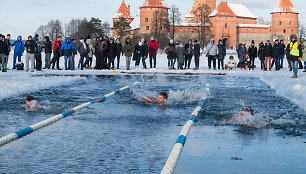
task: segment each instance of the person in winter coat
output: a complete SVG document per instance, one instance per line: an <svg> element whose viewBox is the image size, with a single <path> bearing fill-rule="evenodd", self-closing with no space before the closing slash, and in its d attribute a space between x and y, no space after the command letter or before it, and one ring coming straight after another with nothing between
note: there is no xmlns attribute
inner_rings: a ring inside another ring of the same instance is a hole
<svg viewBox="0 0 306 174"><path fill-rule="evenodd" d="M220 71L220 64L223 71L224 69L224 61L226 54L226 50L225 45L224 45L222 40L219 40L218 47L218 53L219 53L217 57L218 61L218 68Z"/></svg>
<svg viewBox="0 0 306 174"><path fill-rule="evenodd" d="M50 63L51 65L52 63L52 69L56 68L55 67L55 62L58 70L63 70L61 69L60 69L59 65L59 61L61 56L61 48L62 42L61 44L62 37L60 36L59 35L57 39L54 43L53 50L53 54L54 54L52 59Z"/></svg>
<svg viewBox="0 0 306 174"><path fill-rule="evenodd" d="M142 63L145 70L146 68L146 64L144 56L146 51L146 46L144 42L144 39L142 39L135 45L135 49L134 53L133 58L136 62L135 63L136 70L137 68L138 70L140 62L142 59Z"/></svg>
<svg viewBox="0 0 306 174"><path fill-rule="evenodd" d="M71 42L69 37L66 37L65 40L66 41L62 44L61 49L62 55L64 56L65 64L65 70L68 70L68 59L69 61L71 66L70 67L71 69L69 70L74 70L73 67L74 67L74 63L72 58L72 54L73 54L75 48L74 47L73 43Z"/></svg>
<svg viewBox="0 0 306 174"><path fill-rule="evenodd" d="M132 43L130 38L126 38L125 42L126 42L123 48L123 52L125 56L126 60L126 69L129 70L130 70L130 66L131 58L135 50L135 48Z"/></svg>
<svg viewBox="0 0 306 174"><path fill-rule="evenodd" d="M0 54L1 68L2 72L7 72L5 68L4 67L5 61L6 63L5 55L9 54L8 53L8 49L7 47L8 47L4 40L5 35L4 37L1 33L0 35Z"/></svg>
<svg viewBox="0 0 306 174"><path fill-rule="evenodd" d="M304 42L303 44L303 52L302 61L304 61L304 71L302 72L306 72L306 47L305 49L306 45Z"/></svg>
<svg viewBox="0 0 306 174"><path fill-rule="evenodd" d="M280 40L281 51L280 54L280 67L282 70L283 66L283 62L285 54L285 51L286 47L283 40Z"/></svg>
<svg viewBox="0 0 306 174"><path fill-rule="evenodd" d="M246 62L248 58L247 59L247 54L248 54L247 50L245 46L245 44L240 44L240 45L237 51L238 51L238 54L239 62L237 66L238 68L242 69L246 69Z"/></svg>
<svg viewBox="0 0 306 174"><path fill-rule="evenodd" d="M51 60L52 46L52 45L50 40L48 36L45 36L44 41L44 45L45 46L41 47L45 49L45 65L43 69L50 69L51 63L50 64Z"/></svg>
<svg viewBox="0 0 306 174"><path fill-rule="evenodd" d="M171 39L166 50L167 57L168 61L168 69L174 69L174 60L176 56L175 49L175 45L173 40Z"/></svg>
<svg viewBox="0 0 306 174"><path fill-rule="evenodd" d="M103 69L108 69L108 67L109 69L108 64L109 50L110 44L108 36L104 36L104 40L106 45L106 49L104 53L104 62Z"/></svg>
<svg viewBox="0 0 306 174"><path fill-rule="evenodd" d="M199 64L201 52L201 47L197 40L194 40L194 51L193 55L194 53L195 63L195 68L193 69L198 70L199 68Z"/></svg>
<svg viewBox="0 0 306 174"><path fill-rule="evenodd" d="M149 45L149 52L150 66L151 70L153 68L151 67L156 68L156 60L157 52L159 47L158 43L153 36L152 38L151 36L151 40L148 45Z"/></svg>
<svg viewBox="0 0 306 174"><path fill-rule="evenodd" d="M9 34L7 34L7 36L5 40L6 45L7 43L8 50L8 54L6 56L6 60L5 67L6 71L8 69L7 66L9 57L11 50L11 45L10 41L11 35Z"/></svg>
<svg viewBox="0 0 306 174"><path fill-rule="evenodd" d="M258 54L258 56L261 62L261 70L264 70L265 68L265 62L264 49L264 45L262 41L259 45Z"/></svg>
<svg viewBox="0 0 306 174"><path fill-rule="evenodd" d="M88 52L89 61L87 65L88 68L91 69L92 63L94 52L94 50L95 52L94 47L92 43L92 40L91 39L87 39L86 42L89 48L89 54Z"/></svg>
<svg viewBox="0 0 306 174"><path fill-rule="evenodd" d="M276 39L274 45L272 49L272 53L275 63L275 70L278 71L280 70L280 65L281 53L282 47L279 43L279 41L280 40Z"/></svg>
<svg viewBox="0 0 306 174"><path fill-rule="evenodd" d="M23 55L24 49L24 43L22 41L22 36L18 36L17 40L12 44L11 45L11 46L15 46L14 50L13 65L13 69L16 69L16 60L18 56L18 62L21 62L21 56Z"/></svg>
<svg viewBox="0 0 306 174"><path fill-rule="evenodd" d="M178 69L185 69L183 68L184 64L184 60L186 52L185 47L181 41L179 45L176 45L176 50L175 48L177 59L178 65Z"/></svg>
<svg viewBox="0 0 306 174"><path fill-rule="evenodd" d="M115 58L117 54L116 49L116 44L113 38L110 38L110 40L108 52L108 59L109 59L108 63L108 67L109 69L113 69L113 71L115 66L114 63L115 65L114 61L115 63Z"/></svg>
<svg viewBox="0 0 306 174"><path fill-rule="evenodd" d="M80 55L80 61L81 59L80 66L81 64L81 69L82 71L87 64L88 64L89 60L88 55L89 51L89 47L86 43L83 37L81 37L81 38L77 45L77 49ZM85 57L85 61L84 63L84 59Z"/></svg>
<svg viewBox="0 0 306 174"><path fill-rule="evenodd" d="M39 40L37 40L36 43L36 47L34 49L35 58L36 62L36 69L37 71L41 71L42 69L42 61L41 56L42 48Z"/></svg>
<svg viewBox="0 0 306 174"><path fill-rule="evenodd" d="M68 69L70 69L74 70L75 68L75 57L77 54L77 43L75 39L71 39L71 41L74 47L72 54L72 61L73 65L71 67L70 62L69 60L68 62Z"/></svg>
<svg viewBox="0 0 306 174"><path fill-rule="evenodd" d="M229 58L229 62L225 65L225 69L227 69L231 70L237 67L237 64L233 56L230 56Z"/></svg>
<svg viewBox="0 0 306 174"><path fill-rule="evenodd" d="M218 54L219 54L218 50L218 46L215 44L215 40L213 39L211 39L209 44L207 45L205 53L206 55L207 58L208 56L208 66L210 70L211 68L211 64L213 61L213 67L215 71L216 69L216 59Z"/></svg>
<svg viewBox="0 0 306 174"><path fill-rule="evenodd" d="M189 70L190 68L190 66L193 55L194 49L194 45L193 47L192 41L190 38L188 42L185 46L186 53L185 58L185 67L184 69L188 68Z"/></svg>
<svg viewBox="0 0 306 174"><path fill-rule="evenodd" d="M122 51L122 45L120 39L121 38L117 38L115 43L116 45L116 57L114 58L117 58L117 69L119 69L120 62L120 58Z"/></svg>
<svg viewBox="0 0 306 174"><path fill-rule="evenodd" d="M271 66L272 50L272 46L269 39L268 41L267 39L267 41L264 47L265 63L265 72L268 68L268 62L269 64L269 70L271 71L272 66Z"/></svg>
<svg viewBox="0 0 306 174"><path fill-rule="evenodd" d="M288 44L285 50L286 50L286 56L288 64L289 70L290 71L292 71L292 63L290 53L290 41L288 41Z"/></svg>
<svg viewBox="0 0 306 174"><path fill-rule="evenodd" d="M294 34L290 35L290 37L291 42L290 45L290 58L292 62L292 66L294 74L292 77L293 78L297 78L298 70L298 65L300 60L301 62L303 55L303 51L302 44L297 40L297 36Z"/></svg>
<svg viewBox="0 0 306 174"><path fill-rule="evenodd" d="M35 57L34 53L36 45L35 41L33 39L32 41L32 36L29 36L28 39L25 44L26 52L27 52L25 62L25 70L28 71L29 69L29 60L31 63L31 72L34 72L34 63Z"/></svg>
<svg viewBox="0 0 306 174"><path fill-rule="evenodd" d="M95 69L102 69L104 65L104 61L105 53L108 48L106 47L108 46L102 36L100 36L98 41L96 41L96 64Z"/></svg>
<svg viewBox="0 0 306 174"><path fill-rule="evenodd" d="M254 70L255 66L255 58L256 58L258 54L257 47L256 48L255 43L253 39L252 42L248 50L248 53L250 61L249 70L252 70L250 69Z"/></svg>

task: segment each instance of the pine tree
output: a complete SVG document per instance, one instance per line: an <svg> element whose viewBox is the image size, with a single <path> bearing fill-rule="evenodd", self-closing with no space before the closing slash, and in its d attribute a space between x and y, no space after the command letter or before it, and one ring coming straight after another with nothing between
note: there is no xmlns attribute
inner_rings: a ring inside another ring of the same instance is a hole
<svg viewBox="0 0 306 174"><path fill-rule="evenodd" d="M119 36L121 40L126 34L128 34L131 27L130 26L127 20L128 19L126 19L122 17L120 18L119 19L119 20L114 22L114 26L113 28Z"/></svg>

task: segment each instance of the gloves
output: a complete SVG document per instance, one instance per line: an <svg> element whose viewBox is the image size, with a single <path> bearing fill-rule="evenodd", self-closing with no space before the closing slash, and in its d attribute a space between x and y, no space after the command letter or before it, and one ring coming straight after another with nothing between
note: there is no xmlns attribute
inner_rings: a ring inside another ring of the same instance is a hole
<svg viewBox="0 0 306 174"><path fill-rule="evenodd" d="M300 61L303 59L300 57L297 59Z"/></svg>

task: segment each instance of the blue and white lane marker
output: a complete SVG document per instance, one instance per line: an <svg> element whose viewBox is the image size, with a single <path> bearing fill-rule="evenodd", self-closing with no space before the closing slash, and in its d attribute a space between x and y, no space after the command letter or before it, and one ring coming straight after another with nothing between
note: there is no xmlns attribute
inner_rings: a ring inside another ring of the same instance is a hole
<svg viewBox="0 0 306 174"><path fill-rule="evenodd" d="M204 96L200 101L198 105L191 115L190 119L187 122L182 129L178 138L175 145L174 146L161 172L161 174L173 174L179 159L188 135L190 129L193 123L195 122L199 112L203 107L204 106L205 98ZM210 82L208 80L205 88L206 88L207 91L209 91Z"/></svg>
<svg viewBox="0 0 306 174"><path fill-rule="evenodd" d="M36 124L30 126L26 128L20 130L16 132L10 134L6 136L0 138L0 146L1 146L8 143L23 137L39 129L51 124L68 116L73 114L76 111L95 103L99 103L105 101L106 98L111 96L114 95L119 92L127 89L131 87L130 86L126 86L122 88L121 88L118 90L116 90L94 101L88 102L75 107L64 112L55 116L49 118ZM138 81L134 83L131 85L135 85L139 83Z"/></svg>

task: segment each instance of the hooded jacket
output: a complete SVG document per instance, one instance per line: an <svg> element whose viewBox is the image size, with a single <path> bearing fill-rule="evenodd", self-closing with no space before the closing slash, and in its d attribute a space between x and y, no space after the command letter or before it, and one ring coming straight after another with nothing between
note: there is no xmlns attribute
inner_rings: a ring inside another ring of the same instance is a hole
<svg viewBox="0 0 306 174"><path fill-rule="evenodd" d="M257 48L254 44L254 46L251 45L248 50L248 54L250 58L256 58L258 53Z"/></svg>
<svg viewBox="0 0 306 174"><path fill-rule="evenodd" d="M88 44L89 50L88 56L92 58L95 50L93 44L92 45L92 40L91 39L87 39L86 43Z"/></svg>
<svg viewBox="0 0 306 174"><path fill-rule="evenodd" d="M186 53L184 45L176 45L176 50L175 48L177 59L179 66L182 66L184 62L184 57Z"/></svg>
<svg viewBox="0 0 306 174"><path fill-rule="evenodd" d="M185 46L186 53L189 55L193 55L194 49L194 47L192 43L188 43L193 41L191 40L189 40L187 44Z"/></svg>
<svg viewBox="0 0 306 174"><path fill-rule="evenodd" d="M226 49L224 44L220 45L222 44L218 44L218 50L219 54L218 55L218 59L224 59L226 55Z"/></svg>
<svg viewBox="0 0 306 174"><path fill-rule="evenodd" d="M265 57L272 57L272 46L269 42L269 44L265 44L264 49L264 53Z"/></svg>
<svg viewBox="0 0 306 174"><path fill-rule="evenodd" d="M260 60L265 60L264 49L264 45L263 44L261 45L260 46L258 50L258 56Z"/></svg>
<svg viewBox="0 0 306 174"><path fill-rule="evenodd" d="M150 41L148 45L149 45L149 50L150 50L149 54L152 55L156 55L157 54L158 46L159 48L158 43L158 42L154 40L152 41Z"/></svg>
<svg viewBox="0 0 306 174"><path fill-rule="evenodd" d="M11 45L11 46L15 46L14 51L15 54L19 54L24 52L24 43L22 41L22 36L18 36L18 37L16 41L12 44ZM18 39L19 37L20 39L19 41Z"/></svg>
<svg viewBox="0 0 306 174"><path fill-rule="evenodd" d="M66 36L65 41L62 45L61 47L62 55L65 56L70 56L72 55L74 50L74 46L72 42L71 42L69 37L67 37Z"/></svg>
<svg viewBox="0 0 306 174"><path fill-rule="evenodd" d="M272 49L272 55L274 58L282 56L281 55L282 46L279 44L274 44L273 48Z"/></svg>
<svg viewBox="0 0 306 174"><path fill-rule="evenodd" d="M169 59L175 59L176 55L175 50L175 44L173 43L174 44L169 43L168 46L167 50L166 51L168 60Z"/></svg>
<svg viewBox="0 0 306 174"><path fill-rule="evenodd" d="M35 49L36 45L36 42L33 40L27 40L25 44L26 49L27 53L34 54Z"/></svg>
<svg viewBox="0 0 306 174"><path fill-rule="evenodd" d="M211 42L207 45L205 52L206 55L211 56L217 56L218 54L218 48L216 44Z"/></svg>
<svg viewBox="0 0 306 174"><path fill-rule="evenodd" d="M60 41L56 40L54 43L53 50L54 54L60 54L61 47L62 43Z"/></svg>
<svg viewBox="0 0 306 174"><path fill-rule="evenodd" d="M123 51L126 57L131 57L135 50L135 48L130 41L128 44L127 40L126 38L126 43L123 48Z"/></svg>
<svg viewBox="0 0 306 174"><path fill-rule="evenodd" d="M201 47L199 43L195 43L197 44L194 44L194 56L196 57L200 57L201 53L200 54L201 50Z"/></svg>
<svg viewBox="0 0 306 174"><path fill-rule="evenodd" d="M45 36L44 40L44 44L43 48L45 49L45 53L52 53L52 45L50 40L48 36Z"/></svg>

